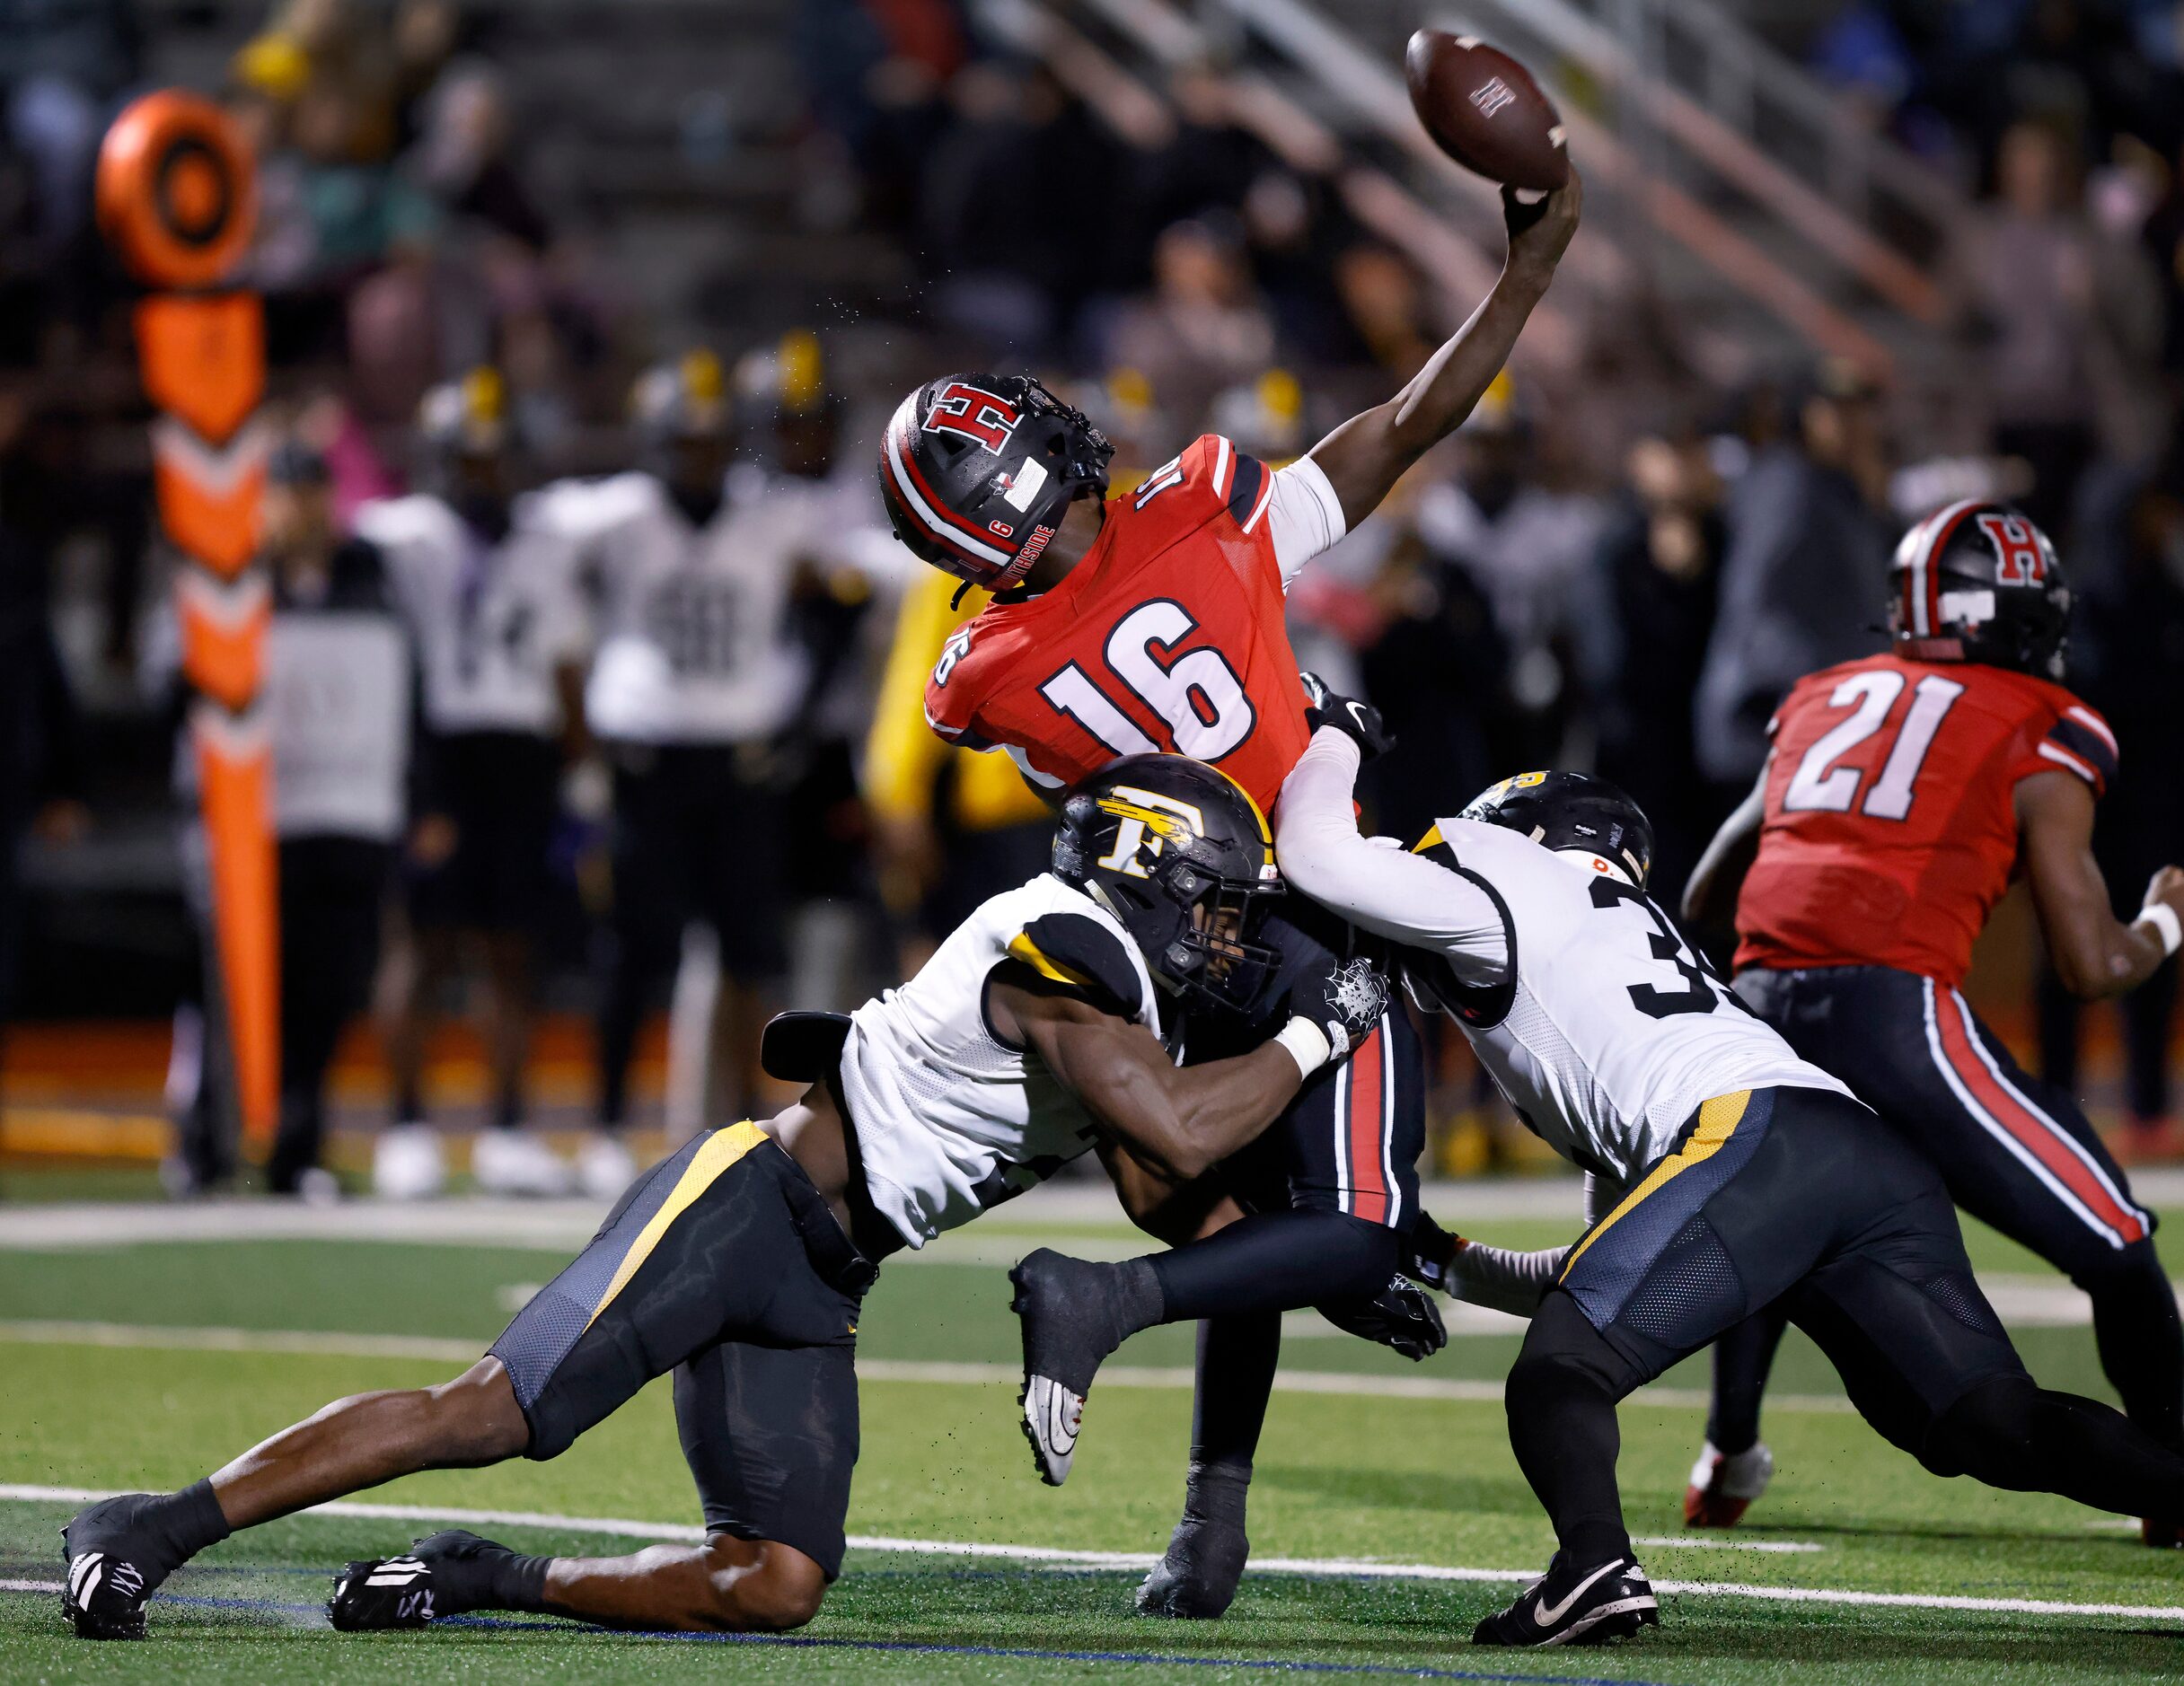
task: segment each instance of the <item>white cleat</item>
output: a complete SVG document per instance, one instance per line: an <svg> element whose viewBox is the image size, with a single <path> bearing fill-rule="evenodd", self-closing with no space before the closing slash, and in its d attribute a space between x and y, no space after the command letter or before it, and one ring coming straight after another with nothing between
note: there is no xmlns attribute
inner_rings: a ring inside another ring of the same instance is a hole
<svg viewBox="0 0 2184 1686"><path fill-rule="evenodd" d="M400 1201L416 1201L435 1197L444 1190L446 1178L445 1162L439 1134L429 1125L413 1122L390 1128L381 1133L374 1152L373 1190L383 1199Z"/></svg>
<svg viewBox="0 0 2184 1686"><path fill-rule="evenodd" d="M1035 1374L1027 1376L1022 1394L1023 1430L1032 1448L1042 1481L1057 1488L1067 1480L1082 1424L1084 1399L1051 1377Z"/></svg>
<svg viewBox="0 0 2184 1686"><path fill-rule="evenodd" d="M472 1174L480 1191L496 1196L528 1198L558 1198L569 1192L573 1181L572 1170L544 1140L522 1128L489 1128L474 1137L471 1158Z"/></svg>
<svg viewBox="0 0 2184 1686"><path fill-rule="evenodd" d="M619 1199L638 1173L638 1164L619 1137L596 1131L588 1137L576 1157L577 1184L585 1197L606 1201Z"/></svg>
<svg viewBox="0 0 2184 1686"><path fill-rule="evenodd" d="M1750 1504L1763 1495L1775 1467L1770 1447L1759 1441L1742 1453L1731 1455L1722 1454L1709 1441L1693 1467L1683 1505L1686 1525L1695 1528L1732 1526L1740 1520Z"/></svg>

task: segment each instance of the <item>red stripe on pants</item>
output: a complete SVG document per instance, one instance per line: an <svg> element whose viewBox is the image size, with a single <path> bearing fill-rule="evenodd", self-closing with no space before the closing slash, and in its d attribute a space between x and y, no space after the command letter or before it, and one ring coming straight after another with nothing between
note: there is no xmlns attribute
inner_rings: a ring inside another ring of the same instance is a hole
<svg viewBox="0 0 2184 1686"><path fill-rule="evenodd" d="M1391 1199L1383 1171L1382 1142L1384 1105L1381 1048L1383 1032L1378 1028L1357 1048L1349 1063L1350 1109L1347 1122L1352 1178L1352 1215L1374 1223L1387 1222Z"/></svg>
<svg viewBox="0 0 2184 1686"><path fill-rule="evenodd" d="M1954 1070L1983 1108L2030 1152L2100 1221L2127 1244L2144 1238L2147 1229L2138 1215L2120 1206L2068 1144L2058 1137L2058 1128L2031 1112L1995 1079L1967 1033L1961 1007L1954 994L1935 988L1935 1015L1943 1048Z"/></svg>

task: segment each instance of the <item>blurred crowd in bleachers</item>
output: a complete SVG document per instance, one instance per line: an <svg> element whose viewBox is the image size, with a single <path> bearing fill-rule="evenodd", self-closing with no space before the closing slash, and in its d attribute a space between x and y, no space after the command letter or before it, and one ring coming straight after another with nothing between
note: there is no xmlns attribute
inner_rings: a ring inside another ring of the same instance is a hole
<svg viewBox="0 0 2184 1686"><path fill-rule="evenodd" d="M651 309L610 209L540 171L526 137L554 124L526 90L520 37L505 11L442 0L282 0L231 53L219 90L261 159L260 233L242 280L267 297L272 419L325 480L329 544L418 472L410 425L428 389L480 367L497 370L520 479L533 486L639 464L626 396L640 370L717 347L736 455L781 479L827 480L863 539L809 557L832 616L783 616L780 638L828 640L827 681L778 764L802 854L832 874L794 894L853 915L831 974L759 979L766 997L823 1005L893 978L956 914L1039 856L1040 821L1000 760L945 752L919 726L914 689L958 610L882 538L869 448L900 391L946 366L1032 367L1090 409L1115 438L1123 486L1208 429L1278 461L1413 374L1469 306L1355 220L1328 159L1274 152L1237 114L1237 87L1214 62L1179 71L1155 102L1085 101L1046 67L998 49L951 0L827 0L732 8L738 27L777 30L803 86L794 121L725 138L685 111L682 146L771 148L793 183L780 214L812 238L885 249L871 285L742 310L738 294ZM2115 724L2126 771L2105 805L2100 847L2121 909L2184 837L2184 717L2170 700L2184 650L2184 87L2175 7L2126 0L2012 0L1960 7L1900 1L1850 6L1801 45L1814 73L1845 90L1845 118L1882 128L1965 184L1973 209L1941 266L1950 307L1943 390L1882 389L1839 361L1769 353L1729 385L1700 379L1674 304L1642 287L1585 317L1579 357L1552 375L1520 362L1387 513L1315 566L1291 598L1299 659L1378 703L1403 742L1369 792L1377 824L1400 834L1520 766L1590 766L1625 785L1654 817L1668 893L1759 768L1773 703L1797 675L1875 647L1888 554L1910 519L1969 491L2013 495L2056 536L2079 594L2073 681ZM19 970L21 843L47 868L164 799L165 729L136 679L167 575L153 532L122 285L90 224L89 176L105 120L145 80L144 21L125 0L0 0L0 981ZM542 951L579 1003L596 929L613 920L600 782L575 764L556 868L563 934ZM2171 977L2132 998L2130 1112L2151 1128L2164 1117ZM782 364L816 356L831 449L803 458L783 428ZM101 1011L100 988L71 986L65 933L49 919L35 928L47 990L15 993L19 1013ZM2073 1017L2048 988L2041 1041L2050 1070L2074 1058ZM572 731L573 764L600 751Z"/></svg>

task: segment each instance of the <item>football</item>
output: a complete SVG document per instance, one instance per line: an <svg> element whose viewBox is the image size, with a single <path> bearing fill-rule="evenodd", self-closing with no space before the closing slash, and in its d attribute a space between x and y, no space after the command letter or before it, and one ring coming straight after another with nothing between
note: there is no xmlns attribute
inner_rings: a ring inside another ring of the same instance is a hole
<svg viewBox="0 0 2184 1686"><path fill-rule="evenodd" d="M1411 36L1405 57L1405 75L1412 103L1427 133L1449 157L1476 173L1522 191L1537 193L1559 189L1569 179L1564 132L1558 112L1524 66L1504 52L1475 38L1422 28Z"/></svg>

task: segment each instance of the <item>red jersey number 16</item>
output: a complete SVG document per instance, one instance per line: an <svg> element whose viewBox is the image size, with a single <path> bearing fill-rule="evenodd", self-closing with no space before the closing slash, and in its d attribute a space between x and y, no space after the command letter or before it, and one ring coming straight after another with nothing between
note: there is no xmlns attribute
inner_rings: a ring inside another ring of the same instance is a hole
<svg viewBox="0 0 2184 1686"><path fill-rule="evenodd" d="M1132 610L1116 624L1105 645L1105 662L1119 682L1168 727L1176 751L1209 763L1234 751L1252 734L1256 715L1240 680L1219 650L1204 646L1164 663L1154 646L1170 649L1195 629L1196 624L1178 602L1158 599ZM1074 661L1041 685L1039 693L1059 711L1073 719L1115 755L1154 752L1160 749Z"/></svg>

